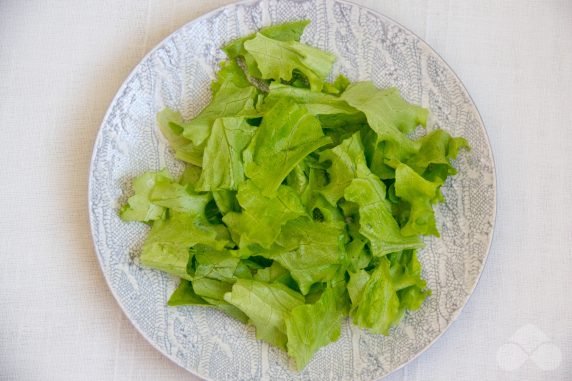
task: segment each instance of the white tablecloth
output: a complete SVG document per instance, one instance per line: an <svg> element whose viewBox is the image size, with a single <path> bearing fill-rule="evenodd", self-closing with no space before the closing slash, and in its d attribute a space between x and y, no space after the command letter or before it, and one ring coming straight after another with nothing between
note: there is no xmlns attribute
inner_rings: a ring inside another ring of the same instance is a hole
<svg viewBox="0 0 572 381"><path fill-rule="evenodd" d="M92 146L107 106L127 74L151 48L176 28L204 13L231 1L225 0L193 1L18 1L0 0L0 289L0 380L155 380L196 379L152 348L126 319L107 288L92 247L87 214L87 178ZM459 318L438 342L411 364L391 375L388 380L572 380L572 363L572 73L572 0L442 0L358 1L397 20L426 40L455 69L479 107L490 137L496 161L498 181L498 213L493 244L480 284Z"/></svg>

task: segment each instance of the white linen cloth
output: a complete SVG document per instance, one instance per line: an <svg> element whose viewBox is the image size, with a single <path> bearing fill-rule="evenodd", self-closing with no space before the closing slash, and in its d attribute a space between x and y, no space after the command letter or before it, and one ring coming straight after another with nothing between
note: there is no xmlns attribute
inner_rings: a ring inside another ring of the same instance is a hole
<svg viewBox="0 0 572 381"><path fill-rule="evenodd" d="M144 340L122 313L104 281L92 245L87 213L87 181L92 145L107 107L127 74L150 49L178 27L208 11L231 2L227 0L189 1L18 1L0 0L0 279L0 380L149 380L198 379L172 363ZM498 209L494 241L480 284L457 321L427 352L386 379L391 381L450 380L572 380L572 0L468 0L398 1L354 0L395 19L427 41L446 60L461 78L480 110L493 146L498 182Z"/></svg>

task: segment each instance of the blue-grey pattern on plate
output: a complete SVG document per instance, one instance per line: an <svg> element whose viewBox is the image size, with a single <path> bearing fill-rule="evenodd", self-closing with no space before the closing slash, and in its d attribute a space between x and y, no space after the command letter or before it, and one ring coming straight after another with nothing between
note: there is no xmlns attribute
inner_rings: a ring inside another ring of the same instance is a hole
<svg viewBox="0 0 572 381"><path fill-rule="evenodd" d="M128 317L148 341L177 364L206 379L265 379L368 380L380 378L411 360L440 336L457 316L475 287L487 256L492 236L495 212L495 179L493 159L484 127L477 110L460 81L438 55L420 39L393 21L373 11L345 1L313 0L254 0L226 6L189 23L171 35L147 55L126 80L113 101L104 120L95 145L91 167L89 203L91 227L97 255L110 288ZM199 307L169 308L165 303L178 282L172 276L138 266L137 254L148 229L141 223L123 223L117 216L118 207L126 198L131 178L143 172L168 167L173 174L182 169L156 128L155 114L166 106L181 111L185 117L192 117L208 102L210 95L209 83L224 55L218 48L225 42L253 31L265 25L301 18L312 19L302 39L309 44L333 52L338 58L333 72L344 74L353 80L371 79L380 87L397 86L407 100L429 107L432 113L428 129L439 127L469 140L472 150L462 154L455 164L461 171L442 188L448 202L437 207L438 225L443 237L426 239L427 246L420 254L425 276L433 293L418 312L409 314L387 337L370 334L345 322L340 340L320 350L303 372L296 372L283 352L256 340L252 329L215 310Z"/></svg>

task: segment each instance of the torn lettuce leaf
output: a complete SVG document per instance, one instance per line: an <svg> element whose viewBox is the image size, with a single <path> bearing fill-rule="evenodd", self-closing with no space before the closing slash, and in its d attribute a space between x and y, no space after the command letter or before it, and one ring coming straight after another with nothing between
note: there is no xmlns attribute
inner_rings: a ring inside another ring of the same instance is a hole
<svg viewBox="0 0 572 381"><path fill-rule="evenodd" d="M440 183L434 183L425 179L405 164L399 164L396 169L395 188L395 194L409 204L409 214L407 223L401 229L402 234L406 236L431 235L439 237L439 232L437 228L435 214L432 205L439 199L439 193Z"/></svg>
<svg viewBox="0 0 572 381"><path fill-rule="evenodd" d="M229 241L228 230L222 225L211 225L203 215L177 212L172 211L167 219L155 221L143 245L140 261L143 265L175 275L185 279L190 279L187 270L187 264L189 257L189 248L198 244L208 245L214 248L223 249Z"/></svg>
<svg viewBox="0 0 572 381"><path fill-rule="evenodd" d="M375 175L365 172L358 175L345 190L344 196L347 201L351 201L358 205L359 211L359 232L368 239L373 256L382 256L392 252L423 247L423 243L418 236L404 236L401 232L400 228L393 216L389 202L386 198L386 192L385 185Z"/></svg>
<svg viewBox="0 0 572 381"><path fill-rule="evenodd" d="M248 318L244 313L234 306L226 302L222 299L218 299L218 295L220 295L220 291L225 291L230 289L230 287L218 285L212 282L220 282L205 278L192 282L188 280L182 279L178 286L169 299L167 303L170 306L186 306L190 305L212 307L224 312L228 315L244 323L248 323ZM208 295L217 295L217 298L212 298L207 296L203 298L196 293L194 288Z"/></svg>
<svg viewBox="0 0 572 381"><path fill-rule="evenodd" d="M344 140L336 147L320 152L320 162L330 162L331 164L326 170L329 175L329 180L328 184L318 190L332 205L336 205L339 200L343 197L346 189L357 175L358 166L366 166L364 151L359 132L349 138Z"/></svg>
<svg viewBox="0 0 572 381"><path fill-rule="evenodd" d="M178 112L168 108L166 108L157 114L157 123L162 134L167 140L172 149L175 151L175 157L180 160L198 166L202 166L203 148L197 146L190 140L182 136L184 121L182 115Z"/></svg>
<svg viewBox="0 0 572 381"><path fill-rule="evenodd" d="M367 122L364 114L353 107L339 97L327 93L311 91L309 88L300 88L274 82L269 85L269 92L264 101L264 107L269 108L282 99L288 99L306 107L309 113L317 117L326 135L331 137L336 145L342 140L350 135Z"/></svg>
<svg viewBox="0 0 572 381"><path fill-rule="evenodd" d="M213 198L219 211L224 215L232 211L236 212L240 212L240 206L236 197L237 192L228 190L221 190L213 192Z"/></svg>
<svg viewBox="0 0 572 381"><path fill-rule="evenodd" d="M262 79L271 79L275 81L285 80L286 81L291 81L294 70L298 70L308 79L311 89L315 91L321 91L326 78L331 70L336 57L332 54L324 51L296 41L281 41L270 38L258 32L255 37L244 42L244 48L253 58L256 63Z"/></svg>
<svg viewBox="0 0 572 381"><path fill-rule="evenodd" d="M419 261L415 250L404 250L404 251L393 253L388 256L390 263L390 272L392 281L397 291L411 287L416 287L422 290L424 290L426 286L426 282L421 276L422 269L421 264Z"/></svg>
<svg viewBox="0 0 572 381"><path fill-rule="evenodd" d="M194 279L209 278L225 282L232 282L236 279L234 275L239 265L240 259L230 253L225 249L216 249L204 244L197 244L189 249L189 254L194 258L190 258L187 265L187 273L191 275Z"/></svg>
<svg viewBox="0 0 572 381"><path fill-rule="evenodd" d="M237 197L239 203L242 209L241 213L233 212L227 213L223 218L224 222L236 236L240 237L238 241L241 247L253 244L258 244L268 249L276 239L280 233L281 228L287 221L307 214L297 193L290 187L283 185L279 187L274 197L265 197L260 190L251 179L239 186Z"/></svg>
<svg viewBox="0 0 572 381"><path fill-rule="evenodd" d="M202 170L199 166L194 165L190 164L187 164L184 170L179 179L179 184L186 186L190 186L192 190L194 189L200 177Z"/></svg>
<svg viewBox="0 0 572 381"><path fill-rule="evenodd" d="M404 142L408 140L406 135L414 131L417 126L425 126L427 121L428 110L420 106L411 104L402 98L398 89L396 88L379 89L370 81L352 83L343 93L340 98L358 110L362 111L365 115L371 128L380 136L380 140L390 140L395 139L396 142ZM404 143L407 148L412 142Z"/></svg>
<svg viewBox="0 0 572 381"><path fill-rule="evenodd" d="M125 221L134 221L147 222L156 220L162 218L165 212L165 208L159 205L152 203L150 199L150 195L153 189L158 182L170 182L172 179L166 170L158 172L147 172L135 178L132 183L132 188L135 194L128 199L126 204L121 207L119 213L120 217Z"/></svg>
<svg viewBox="0 0 572 381"><path fill-rule="evenodd" d="M265 99L265 107L271 107L282 99L289 99L298 104L304 105L312 115L341 115L339 114L355 115L356 120L364 121L363 114L359 111L350 105L344 100L336 96L324 93L318 92L303 88L298 88L274 82L269 87L269 93Z"/></svg>
<svg viewBox="0 0 572 381"><path fill-rule="evenodd" d="M380 259L379 264L365 280L366 276L361 273L357 274L353 289L352 308L350 315L353 322L360 327L365 328L374 333L387 335L391 327L398 322L400 317L399 298L391 279L389 267L389 261L385 257Z"/></svg>
<svg viewBox="0 0 572 381"><path fill-rule="evenodd" d="M220 64L220 68L217 74L217 79L211 83L211 88L214 94L224 88L228 82L232 82L233 85L238 88L247 88L251 85L247 78L245 73L236 60L230 60L228 61L222 61Z"/></svg>
<svg viewBox="0 0 572 381"><path fill-rule="evenodd" d="M286 184L296 191L300 196L304 193L309 182L309 178L307 173L308 169L303 163L298 163L294 168L288 175L286 179Z"/></svg>
<svg viewBox="0 0 572 381"><path fill-rule="evenodd" d="M225 294L225 301L235 306L245 313L248 317L250 322L256 327L256 337L280 348L286 350L287 339L285 319L291 310L305 302L303 296L284 285L280 283L268 283L252 280L239 279L233 286L231 292Z"/></svg>
<svg viewBox="0 0 572 381"><path fill-rule="evenodd" d="M425 127L428 113L427 109L409 103L402 98L397 88L379 89L371 82L357 82L349 86L340 97L350 105L364 113L367 119L369 127L376 135L364 133L368 143L368 160L372 171L383 178L391 177L391 170L385 167L395 168L396 163L402 162L419 150L420 142L409 139L407 135L420 125ZM389 175L384 173L389 171Z"/></svg>
<svg viewBox="0 0 572 381"><path fill-rule="evenodd" d="M216 119L224 117L254 117L258 115L255 109L255 103L258 91L254 86L240 87L236 86L233 81L227 81L222 84L216 93L214 93L211 101L197 116L181 125L182 129L182 136L188 139L197 147L202 147L210 135L213 124Z"/></svg>
<svg viewBox="0 0 572 381"><path fill-rule="evenodd" d="M281 234L277 241L277 245L286 248L282 251L277 251L267 254L273 259L290 271L292 277L297 283L302 294L306 295L314 283L332 281L344 262L344 252L341 248L347 240L344 229L332 224L316 222L307 217L301 217L287 223L283 228Z"/></svg>
<svg viewBox="0 0 572 381"><path fill-rule="evenodd" d="M412 250L407 250L391 254L387 257L390 261L390 274L400 302L400 317L408 310L413 311L418 310L427 297L431 295L431 290L427 289L426 282L422 277L422 268L417 256L416 251Z"/></svg>
<svg viewBox="0 0 572 381"><path fill-rule="evenodd" d="M237 190L239 184L241 184L245 179L242 161L242 152L250 142L255 132L256 128L249 125L244 118L232 118L228 117L216 119L214 123L204 151L203 168L200 178L196 186L196 191Z"/></svg>
<svg viewBox="0 0 572 381"><path fill-rule="evenodd" d="M253 278L253 279L268 283L282 283L286 285L292 284L293 280L290 275L289 271L281 265L279 262L273 261L271 266L263 268L257 271Z"/></svg>
<svg viewBox="0 0 572 381"><path fill-rule="evenodd" d="M236 62L242 62L245 70L248 74L248 76L260 79L262 75L253 56L245 49L244 43L255 38L257 33L249 34L251 35L236 39L225 45L222 49L230 60ZM277 25L273 25L262 28L257 32L273 40L288 42L289 41L299 41L305 28L309 24L309 20L300 20Z"/></svg>
<svg viewBox="0 0 572 381"><path fill-rule="evenodd" d="M447 177L456 174L457 170L452 166L451 161L456 159L461 148L469 149L468 142L463 138L453 138L445 130L437 129L419 139L420 147L418 152L407 160L406 164L429 181L444 183Z"/></svg>
<svg viewBox="0 0 572 381"><path fill-rule="evenodd" d="M322 347L337 340L340 336L341 330L341 321L343 317L343 298L339 291L329 286L321 295L317 302L310 304L304 304L294 307L290 313L286 317L287 346L288 354L295 360L297 369L302 370L310 361L313 355Z"/></svg>
<svg viewBox="0 0 572 381"><path fill-rule="evenodd" d="M207 302L194 291L192 283L188 280L182 278L178 286L173 293L169 299L167 304L170 306L195 305L209 305L209 303Z"/></svg>
<svg viewBox="0 0 572 381"><path fill-rule="evenodd" d="M274 105L264 116L262 123L258 128L248 147L243 152L245 174L258 187L262 190L262 194L266 196L272 195L296 165L312 152L332 141L323 134L318 120L303 107L291 101L283 100Z"/></svg>
<svg viewBox="0 0 572 381"><path fill-rule="evenodd" d="M199 216L203 211L207 202L211 198L207 195L195 193L189 186L182 185L170 179L168 181L165 179L161 181L157 181L150 194L149 198L152 203L176 212L181 212L192 213Z"/></svg>
<svg viewBox="0 0 572 381"><path fill-rule="evenodd" d="M280 41L299 41L305 28L310 22L309 20L301 20L275 25L273 25L262 28L257 32L269 38ZM225 45L222 49L227 55L231 59L247 54L247 52L244 48L244 42L255 38L256 33L249 34L250 35L236 39Z"/></svg>

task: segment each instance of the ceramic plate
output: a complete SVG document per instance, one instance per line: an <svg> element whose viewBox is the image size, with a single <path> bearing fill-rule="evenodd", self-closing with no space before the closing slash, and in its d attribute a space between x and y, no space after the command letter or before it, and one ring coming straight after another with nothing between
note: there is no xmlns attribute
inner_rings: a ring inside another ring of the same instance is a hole
<svg viewBox="0 0 572 381"><path fill-rule="evenodd" d="M475 287L485 262L491 241L495 214L495 178L493 160L483 123L474 104L460 81L443 60L424 42L397 23L369 9L343 1L317 0L259 0L232 4L196 19L175 32L149 53L127 78L113 101L103 122L94 149L90 175L89 211L95 248L109 286L128 317L147 340L166 356L189 371L206 379L256 379L369 380L381 378L414 358L438 338L458 315ZM131 179L142 172L166 167L174 174L182 169L158 131L155 120L155 114L166 106L181 111L185 117L192 117L207 104L210 96L209 84L224 54L219 48L223 43L267 25L302 18L312 19L303 37L304 42L334 53L337 58L333 74L342 73L354 80L372 80L380 87L397 86L406 99L429 108L432 114L428 129L439 127L469 140L472 150L461 155L455 166L461 169L459 175L448 181L443 189L448 203L437 206L438 227L442 234L440 239L428 239L420 257L428 284L433 292L419 311L409 314L387 337L370 334L345 322L340 340L319 351L303 372L296 372L283 352L256 340L253 329L215 310L197 307L167 308L166 302L177 283L176 279L157 271L141 268L138 263L138 252L148 229L142 224L124 223L117 216L118 206L126 199Z"/></svg>

